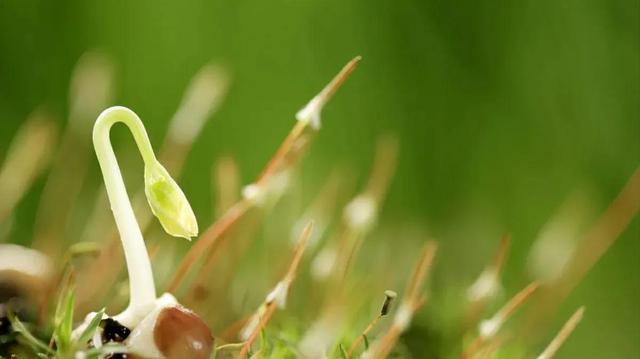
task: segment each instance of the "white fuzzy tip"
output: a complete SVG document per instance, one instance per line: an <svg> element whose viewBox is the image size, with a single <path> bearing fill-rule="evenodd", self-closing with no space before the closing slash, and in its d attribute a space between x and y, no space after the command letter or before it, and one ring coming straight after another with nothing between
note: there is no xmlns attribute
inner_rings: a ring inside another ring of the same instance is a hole
<svg viewBox="0 0 640 359"><path fill-rule="evenodd" d="M240 339L244 341L248 340L253 332L255 331L259 324L260 320L260 315L256 314L253 314L248 322L241 331L239 335Z"/></svg>
<svg viewBox="0 0 640 359"><path fill-rule="evenodd" d="M362 57L358 56L347 63L342 69L323 89L319 94L312 98L310 102L296 114L296 119L304 123L308 123L313 129L318 130L321 126L321 112L325 104L349 76L360 61Z"/></svg>
<svg viewBox="0 0 640 359"><path fill-rule="evenodd" d="M311 275L315 280L319 281L324 280L329 277L335 264L337 255L335 250L331 249L323 249L314 259L311 264Z"/></svg>
<svg viewBox="0 0 640 359"><path fill-rule="evenodd" d="M169 126L169 135L175 142L183 144L189 144L198 136L207 120L211 115L219 106L227 90L229 79L229 75L223 68L213 65L207 65L194 77L187 90L181 104L180 108L174 116Z"/></svg>
<svg viewBox="0 0 640 359"><path fill-rule="evenodd" d="M338 333L338 328L333 320L329 318L324 318L314 323L308 331L303 337L298 346L303 358L311 358L315 359L324 358L328 358L328 351L334 342L337 331Z"/></svg>
<svg viewBox="0 0 640 359"><path fill-rule="evenodd" d="M345 208L344 214L344 218L347 224L354 229L361 230L367 229L369 227L374 223L377 215L377 203L371 196L365 195L359 195L349 202Z"/></svg>
<svg viewBox="0 0 640 359"><path fill-rule="evenodd" d="M469 301L474 302L488 298L490 298L497 294L501 290L500 285L497 279L497 273L492 269L484 270L474 283L467 289L467 298Z"/></svg>
<svg viewBox="0 0 640 359"><path fill-rule="evenodd" d="M261 187L256 184L252 184L246 185L242 190L242 195L244 199L255 203L259 205L264 203L264 192Z"/></svg>
<svg viewBox="0 0 640 359"><path fill-rule="evenodd" d="M405 303L403 303L398 309L394 318L394 324L403 332L410 326L413 315L413 311L410 306Z"/></svg>
<svg viewBox="0 0 640 359"><path fill-rule="evenodd" d="M324 102L320 96L315 96L308 104L296 113L296 119L301 122L308 123L314 130L319 130L321 126L321 112L324 105Z"/></svg>
<svg viewBox="0 0 640 359"><path fill-rule="evenodd" d="M252 202L257 206L261 207L268 203L274 199L280 197L286 190L291 182L290 179L290 172L287 170L283 170L274 174L269 178L265 184L261 185L254 183L249 184L242 189L242 195L244 199Z"/></svg>
<svg viewBox="0 0 640 359"><path fill-rule="evenodd" d="M492 337L497 333L501 326L501 321L492 318L492 319L482 321L479 325L479 332L481 337L486 339Z"/></svg>
<svg viewBox="0 0 640 359"><path fill-rule="evenodd" d="M265 298L266 303L270 303L275 302L279 309L284 309L286 306L286 301L290 283L287 281L280 281L271 292L267 295L266 300Z"/></svg>

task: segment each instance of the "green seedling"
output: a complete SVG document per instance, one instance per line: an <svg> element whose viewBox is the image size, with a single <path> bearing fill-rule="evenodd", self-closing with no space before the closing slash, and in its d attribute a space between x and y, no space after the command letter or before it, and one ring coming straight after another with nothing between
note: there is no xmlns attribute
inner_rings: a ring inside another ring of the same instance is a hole
<svg viewBox="0 0 640 359"><path fill-rule="evenodd" d="M110 140L109 133L113 125L119 122L124 123L131 131L143 160L145 169L145 191L150 208L165 230L170 235L189 239L197 235L198 229L196 218L186 197L180 188L156 158L142 121L134 112L124 107L112 107L102 112L96 121L93 132L93 140L96 153L102 172L108 196L124 250L129 277L130 295L129 306L115 318L126 327L133 327L152 310L157 299L151 265L141 232L135 217L113 149Z"/></svg>

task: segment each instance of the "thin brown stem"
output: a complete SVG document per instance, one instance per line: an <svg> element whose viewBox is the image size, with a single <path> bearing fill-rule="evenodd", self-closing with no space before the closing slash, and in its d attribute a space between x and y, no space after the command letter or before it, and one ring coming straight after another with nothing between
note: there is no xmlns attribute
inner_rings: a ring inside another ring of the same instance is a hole
<svg viewBox="0 0 640 359"><path fill-rule="evenodd" d="M464 322L462 326L462 332L465 332L477 323L485 309L486 305L500 288L500 278L509 249L511 239L511 235L505 234L502 238L492 261L484 269L476 280L467 290L467 298L469 302L466 311Z"/></svg>
<svg viewBox="0 0 640 359"><path fill-rule="evenodd" d="M385 300L378 315L369 324L365 329L361 335L353 342L348 351L347 356L350 358L355 350L369 334L371 330L375 327L382 317L386 316L389 313L392 303L397 296L397 295L394 291L386 290L385 293Z"/></svg>
<svg viewBox="0 0 640 359"><path fill-rule="evenodd" d="M377 143L375 161L366 188L365 192L375 198L381 199L384 198L389 186L391 180L395 172L399 150L398 139L393 136L387 135L380 138Z"/></svg>
<svg viewBox="0 0 640 359"><path fill-rule="evenodd" d="M292 148L305 129L310 123L306 121L298 121L284 141L258 177L256 184L264 184L267 178L277 172L280 165L291 151ZM321 104L325 104L342 85L354 70L362 57L358 56L345 65L342 69L323 89L316 97L320 100Z"/></svg>
<svg viewBox="0 0 640 359"><path fill-rule="evenodd" d="M486 359L493 358L495 354L503 344L505 342L505 338L501 338L500 336L497 336L488 341L481 351L477 352L476 359Z"/></svg>
<svg viewBox="0 0 640 359"><path fill-rule="evenodd" d="M223 214L239 200L240 186L240 179L238 167L236 161L230 156L224 156L217 161L213 167L212 172L212 189L215 194L216 199L212 208L215 208L216 218Z"/></svg>
<svg viewBox="0 0 640 359"><path fill-rule="evenodd" d="M434 257L437 250L437 242L429 241L424 246L419 259L412 274L409 284L406 289L404 298L396 313L393 323L385 335L371 347L371 349L365 353L363 357L377 359L387 357L396 344L400 336L408 327L412 318L418 310L424 304L425 299L421 292L426 278L431 269Z"/></svg>
<svg viewBox="0 0 640 359"><path fill-rule="evenodd" d="M573 332L578 324L582 320L584 312L584 306L578 309L569 319L541 354L536 359L549 359L553 357L558 350L564 343Z"/></svg>
<svg viewBox="0 0 640 359"><path fill-rule="evenodd" d="M256 183L258 185L264 185L271 176L278 171L285 159L291 152L296 142L302 135L304 131L307 127L308 123L299 121L295 123L295 125L272 157L257 178Z"/></svg>
<svg viewBox="0 0 640 359"><path fill-rule="evenodd" d="M326 103L344 83L355 69L362 58L361 56L356 56L345 65L341 70L320 93L318 97L322 98L323 103Z"/></svg>
<svg viewBox="0 0 640 359"><path fill-rule="evenodd" d="M537 305L530 310L527 324L522 330L522 335L529 341L535 341L549 324L558 307L568 296L590 270L615 242L636 215L640 209L640 167L638 167L618 195L586 234L576 249L561 278L547 286L541 295L541 299Z"/></svg>
<svg viewBox="0 0 640 359"><path fill-rule="evenodd" d="M251 334L244 344L239 354L238 358L242 359L246 357L253 344L260 333L263 329L268 323L275 311L277 307L276 302L271 302L267 304L264 314L260 318L259 323L256 328Z"/></svg>
<svg viewBox="0 0 640 359"><path fill-rule="evenodd" d="M502 238L498 249L496 253L492 264L497 276L499 277L502 270L508 254L511 241L511 235L505 234Z"/></svg>
<svg viewBox="0 0 640 359"><path fill-rule="evenodd" d="M57 130L54 122L50 119L49 115L41 111L35 111L22 126L13 139L6 154L5 160L0 167L0 225L11 214L15 206L25 194L37 176L41 174L45 167L50 163L52 150L57 138Z"/></svg>
<svg viewBox="0 0 640 359"><path fill-rule="evenodd" d="M175 291L184 279L189 270L203 254L207 255L205 262L209 261L222 239L224 234L251 208L256 205L254 201L243 198L226 212L221 219L215 222L196 244L191 247L180 263L168 286L168 291ZM298 121L257 178L255 184L259 188L264 187L274 175L282 170L282 166L288 157L299 158L301 151L305 148L304 144L297 146L303 135L309 123L308 121ZM326 102L348 77L355 68L361 58L357 57L348 63L320 93L317 97L321 98Z"/></svg>
<svg viewBox="0 0 640 359"><path fill-rule="evenodd" d="M294 250L294 254L291 262L287 271L285 275L284 280L291 281L295 278L299 265L312 233L314 225L313 222L309 222L303 230Z"/></svg>
<svg viewBox="0 0 640 359"><path fill-rule="evenodd" d="M343 221L340 226L338 239L339 253L335 266L332 271L331 284L333 288L330 292L334 294L343 289L348 274L367 235L375 222L380 205L383 201L391 180L395 172L398 153L398 146L395 137L387 136L378 140L373 167L369 176L367 185L363 191L355 197L344 209Z"/></svg>
<svg viewBox="0 0 640 359"><path fill-rule="evenodd" d="M484 340L482 336L477 336L465 350L459 357L459 359L466 359L470 358L480 349L484 342Z"/></svg>
<svg viewBox="0 0 640 359"><path fill-rule="evenodd" d="M499 318L500 322L503 322L511 316L518 308L522 306L539 287L540 285L536 280L527 286L519 292L508 302L495 314L494 318Z"/></svg>
<svg viewBox="0 0 640 359"><path fill-rule="evenodd" d="M370 357L376 359L386 358L394 347L403 331L399 326L393 325L388 331L382 339L379 346L375 349L374 353ZM369 356L365 357L369 358Z"/></svg>
<svg viewBox="0 0 640 359"><path fill-rule="evenodd" d="M582 243L578 248L570 263L562 285L566 288L564 291L568 293L584 276L610 247L620 235L640 209L640 169L638 167L625 186L617 197L595 224L587 234Z"/></svg>
<svg viewBox="0 0 640 359"><path fill-rule="evenodd" d="M432 265L437 249L437 242L430 241L423 247L420 258L416 266L409 282L409 286L406 288L404 296L405 300L409 300L412 303L418 303L423 285Z"/></svg>
<svg viewBox="0 0 640 359"><path fill-rule="evenodd" d="M379 315L374 318L374 320L370 322L361 335L359 335L349 348L347 352L347 357L351 357L360 344L363 342L364 338L368 336L369 332L374 328L382 317L382 316Z"/></svg>
<svg viewBox="0 0 640 359"><path fill-rule="evenodd" d="M268 323L278 306L283 304L290 286L295 278L297 271L313 229L313 222L310 222L304 229L298 242L294 250L293 256L289 266L285 274L281 280L267 297L262 306L265 310L261 313L260 308L254 315L259 317L259 322L251 331L240 353L239 358L245 358L255 340Z"/></svg>
<svg viewBox="0 0 640 359"><path fill-rule="evenodd" d="M182 260L175 272L167 288L167 292L175 292L191 267L204 252L211 249L211 247L219 245L219 240L246 212L250 206L249 201L241 200L228 210L223 217L214 223L190 249Z"/></svg>
<svg viewBox="0 0 640 359"><path fill-rule="evenodd" d="M485 343L489 339L494 337L500 330L502 326L516 310L522 306L532 295L539 287L541 285L536 281L534 281L512 297L493 317L485 321L480 324L480 334L463 352L459 357L459 359L464 359L471 358Z"/></svg>

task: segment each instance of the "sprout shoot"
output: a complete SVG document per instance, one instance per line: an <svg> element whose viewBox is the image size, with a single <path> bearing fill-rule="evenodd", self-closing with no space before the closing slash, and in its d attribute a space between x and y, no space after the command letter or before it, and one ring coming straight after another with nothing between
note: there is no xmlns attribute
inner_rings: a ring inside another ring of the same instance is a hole
<svg viewBox="0 0 640 359"><path fill-rule="evenodd" d="M153 309L156 299L156 293L150 261L141 232L135 217L109 137L110 128L117 122L123 122L132 133L145 165L145 189L150 207L168 233L175 236L189 238L197 234L197 226L195 216L187 200L180 188L156 159L142 122L135 113L125 107L113 107L104 111L98 118L94 126L93 140L96 153L103 175L105 186L124 250L129 275L130 301L128 308L115 318L126 327L133 327Z"/></svg>

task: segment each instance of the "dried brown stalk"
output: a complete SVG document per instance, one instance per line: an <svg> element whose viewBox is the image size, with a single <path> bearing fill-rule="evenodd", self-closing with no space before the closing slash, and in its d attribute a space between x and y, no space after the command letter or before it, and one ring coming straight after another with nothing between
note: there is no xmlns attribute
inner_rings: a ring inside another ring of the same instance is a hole
<svg viewBox="0 0 640 359"><path fill-rule="evenodd" d="M571 290L581 281L584 276L610 247L620 235L628 225L632 218L637 214L640 209L640 169L638 167L618 196L587 234L582 242L577 249L571 261L568 266L567 272L562 281L563 292L567 293Z"/></svg>
<svg viewBox="0 0 640 359"><path fill-rule="evenodd" d="M358 347L375 327L380 320L382 318L387 315L390 310L390 307L393 301L397 296L396 292L390 291L385 291L385 300L379 313L369 325L365 329L361 335L353 342L349 349L347 353L347 357L351 357L355 351Z"/></svg>
<svg viewBox="0 0 640 359"><path fill-rule="evenodd" d="M437 248L436 242L430 241L424 245L421 255L412 275L404 294L404 297L395 315L393 323L384 336L373 344L369 350L363 354L363 358L368 358L377 359L387 357L397 342L400 336L408 327L417 310L424 304L425 300L422 294L424 283L432 265Z"/></svg>
<svg viewBox="0 0 640 359"><path fill-rule="evenodd" d="M635 171L619 194L586 234L583 239L578 245L562 276L556 281L545 287L541 294L541 301L530 310L527 324L523 329L522 335L530 341L535 341L548 325L560 305L580 282L589 271L615 242L640 209L640 166Z"/></svg>
<svg viewBox="0 0 640 359"><path fill-rule="evenodd" d="M337 236L334 240L338 245L337 256L334 266L329 273L330 279L332 297L337 298L335 294L342 290L343 285L355 258L366 236L375 224L379 209L394 173L398 154L398 147L397 140L393 137L383 137L378 141L374 163L367 185L363 191L352 199L345 207L343 213L343 220ZM331 250L330 244L326 250Z"/></svg>
<svg viewBox="0 0 640 359"><path fill-rule="evenodd" d="M56 141L56 128L49 116L41 111L36 111L31 115L15 136L7 152L5 160L0 169L0 224L2 224L12 212L15 206L30 187L37 176L41 174L50 161L51 153Z"/></svg>
<svg viewBox="0 0 640 359"><path fill-rule="evenodd" d="M202 255L206 255L205 263L213 258L216 251L225 235L249 209L255 206L255 199L244 197L233 206L217 221L213 224L189 250L180 263L168 285L168 291L175 292L182 283L190 268L194 266ZM281 171L283 166L290 157L299 158L301 147L296 145L301 138L306 128L310 126L310 121L299 120L295 125L258 177L254 185L258 189L262 189L267 186L275 174ZM348 63L328 85L314 99L319 99L323 105L348 77L360 60L360 57L356 57ZM318 116L321 107L317 109Z"/></svg>
<svg viewBox="0 0 640 359"><path fill-rule="evenodd" d="M491 318L480 323L480 334L464 351L460 356L459 359L471 358L487 341L489 339L493 338L500 330L502 326L516 310L524 304L539 287L539 283L534 281L527 286L515 295Z"/></svg>
<svg viewBox="0 0 640 359"><path fill-rule="evenodd" d="M220 216L231 208L239 199L240 187L240 179L238 166L235 160L229 156L224 156L219 159L214 166L212 172L212 188L215 194L216 200L212 208L215 208L216 217Z"/></svg>
<svg viewBox="0 0 640 359"><path fill-rule="evenodd" d="M553 357L558 350L564 343L573 332L578 324L582 320L584 312L584 306L578 309L569 319L541 354L536 359L549 359Z"/></svg>
<svg viewBox="0 0 640 359"><path fill-rule="evenodd" d="M277 308L284 307L286 299L287 293L296 275L297 271L313 229L313 222L310 222L303 231L294 251L293 257L286 273L267 297L261 307L253 316L259 320L256 326L252 328L248 328L250 333L239 355L239 358L245 358L255 340L266 326Z"/></svg>
<svg viewBox="0 0 640 359"><path fill-rule="evenodd" d="M466 317L463 331L466 331L470 326L475 325L485 309L487 303L500 287L500 279L505 260L508 253L511 240L511 236L507 234L502 237L501 241L492 261L483 271L473 284L467 291L467 296L470 303L467 309Z"/></svg>
<svg viewBox="0 0 640 359"><path fill-rule="evenodd" d="M81 57L73 72L69 94L69 119L57 149L53 153L52 167L48 175L37 211L32 247L41 250L54 258L60 258L63 250L69 244L65 236L68 223L83 185L91 156L90 136L91 132L91 125L100 112L109 105L112 97L113 81L113 65L106 55L96 52L88 52Z"/></svg>

